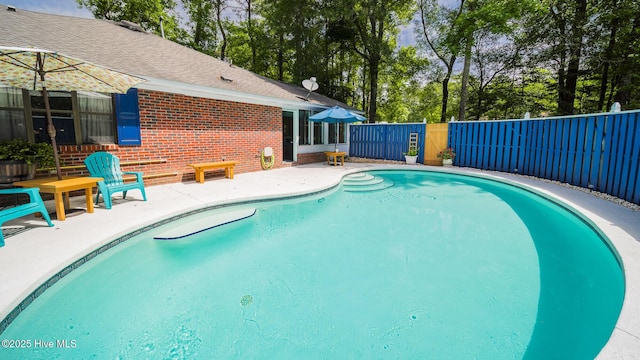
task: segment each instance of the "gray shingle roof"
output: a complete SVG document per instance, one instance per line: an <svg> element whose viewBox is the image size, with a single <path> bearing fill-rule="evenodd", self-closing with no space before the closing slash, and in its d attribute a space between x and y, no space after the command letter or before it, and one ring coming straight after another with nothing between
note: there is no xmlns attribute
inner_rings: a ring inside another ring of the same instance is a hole
<svg viewBox="0 0 640 360"><path fill-rule="evenodd" d="M0 5L0 46L39 48L58 52L123 72L147 78L154 78L204 86L217 89L283 100L287 103L300 102L307 94L306 89L269 79L150 33L134 31L107 20L80 18L34 12L20 9L9 11L6 5ZM312 93L307 104L331 106L335 105L346 106L345 104L321 95Z"/></svg>

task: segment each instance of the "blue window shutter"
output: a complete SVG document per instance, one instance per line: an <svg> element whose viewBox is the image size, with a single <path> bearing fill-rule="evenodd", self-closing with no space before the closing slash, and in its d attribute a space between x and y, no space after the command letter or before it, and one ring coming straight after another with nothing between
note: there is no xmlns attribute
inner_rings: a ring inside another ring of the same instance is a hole
<svg viewBox="0 0 640 360"><path fill-rule="evenodd" d="M140 119L138 101L138 90L135 88L130 88L126 94L115 94L115 106L118 140L118 144L125 146L141 145Z"/></svg>

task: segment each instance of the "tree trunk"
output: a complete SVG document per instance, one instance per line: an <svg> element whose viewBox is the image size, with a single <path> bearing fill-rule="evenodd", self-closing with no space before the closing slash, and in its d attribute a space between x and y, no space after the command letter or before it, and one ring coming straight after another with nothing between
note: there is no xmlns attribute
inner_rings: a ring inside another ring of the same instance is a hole
<svg viewBox="0 0 640 360"><path fill-rule="evenodd" d="M617 80L617 76L613 76L610 82L610 89L609 94L607 98L607 101L606 108L609 109L611 108L613 102L613 98L616 90L618 81Z"/></svg>
<svg viewBox="0 0 640 360"><path fill-rule="evenodd" d="M203 33L204 24L203 23L204 19L201 13L202 9L198 9L197 13L196 14L196 22L194 32L194 37L193 42L195 46L196 49L202 49Z"/></svg>
<svg viewBox="0 0 640 360"><path fill-rule="evenodd" d="M251 50L252 59L251 60L251 67L252 71L256 72L258 71L257 66L257 53L256 44L254 36L253 24L252 17L252 0L247 0L247 31L249 39L249 43Z"/></svg>
<svg viewBox="0 0 640 360"><path fill-rule="evenodd" d="M442 82L442 90L443 94L442 101L441 115L440 122L443 123L447 122L447 111L449 91L448 90L448 84L450 80L453 69L453 66L455 62L455 56L452 56L447 64L447 73L445 77Z"/></svg>
<svg viewBox="0 0 640 360"><path fill-rule="evenodd" d="M369 104L367 96L368 93L366 84L367 76L366 77L367 71L365 70L366 66L367 65L365 65L362 70L362 107L363 111L368 114L368 108ZM370 122L369 118L367 122Z"/></svg>
<svg viewBox="0 0 640 360"><path fill-rule="evenodd" d="M279 81L283 81L284 73L284 35L282 32L279 34L278 45L277 59L278 75L278 79Z"/></svg>
<svg viewBox="0 0 640 360"><path fill-rule="evenodd" d="M633 83L633 74L634 68L633 64L636 60L631 49L629 49L629 53L622 58L622 62L617 68L618 75L616 78L616 91L614 99L617 102L624 108L630 102L631 98ZM636 13L632 22L631 34L637 34L640 26L640 14ZM632 44L627 46L633 46Z"/></svg>
<svg viewBox="0 0 640 360"><path fill-rule="evenodd" d="M560 115L573 115L575 110L574 104L576 95L577 82L579 75L579 68L581 57L582 44L584 33L584 25L586 22L586 13L587 5L586 0L578 0L575 15L571 27L572 28L569 46L569 57L565 81L564 90L560 95L562 100L559 104Z"/></svg>
<svg viewBox="0 0 640 360"><path fill-rule="evenodd" d="M467 40L465 51L465 55L463 72L462 77L460 101L459 114L459 121L465 121L466 104L468 97L468 86L470 69L471 59L471 54L473 43L473 39L472 37Z"/></svg>
<svg viewBox="0 0 640 360"><path fill-rule="evenodd" d="M616 43L617 27L618 17L614 16L611 20L610 25L610 35L607 47L605 51L605 55L604 62L601 75L601 80L598 104L598 111L607 111L604 107L607 87L608 87L609 63L612 59L611 59L614 47ZM613 0L612 3L614 9L617 5L617 0Z"/></svg>
<svg viewBox="0 0 640 360"><path fill-rule="evenodd" d="M370 81L370 96L369 119L368 123L376 123L377 103L378 79L379 69L379 59L372 59L370 65L369 69Z"/></svg>
<svg viewBox="0 0 640 360"><path fill-rule="evenodd" d="M556 27L559 30L558 49L559 60L557 77L558 77L557 83L558 89L557 99L558 113L562 113L562 109L566 106L562 105L566 100L566 74L567 42L566 21L563 16L565 14L554 14L554 16Z"/></svg>
<svg viewBox="0 0 640 360"><path fill-rule="evenodd" d="M226 52L227 42L226 33L223 26L222 21L222 13L223 9L222 6L223 6L222 2L218 2L215 6L216 6L216 18L218 26L218 28L221 34L222 38L222 42L220 50L220 59L224 61L226 57Z"/></svg>
<svg viewBox="0 0 640 360"><path fill-rule="evenodd" d="M448 74L445 78L442 83L442 93L443 91L442 104L440 123L444 123L447 121L446 116L447 109L448 103L448 98L449 94L448 89L448 83L450 79L450 75Z"/></svg>

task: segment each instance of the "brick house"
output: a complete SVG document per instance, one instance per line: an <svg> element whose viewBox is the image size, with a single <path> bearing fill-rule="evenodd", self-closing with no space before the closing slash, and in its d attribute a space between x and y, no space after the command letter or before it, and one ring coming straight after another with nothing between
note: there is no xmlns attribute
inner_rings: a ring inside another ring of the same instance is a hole
<svg viewBox="0 0 640 360"><path fill-rule="evenodd" d="M325 160L322 151L333 149L335 136L338 130L341 150L347 150L348 128L343 125L337 129L324 123L314 123L307 120L310 115L334 105L349 106L316 93L309 94L304 88L272 80L144 31L134 24L47 14L23 10L0 4L0 46L40 48L55 51L148 80L123 95L76 92L51 92L52 117L58 130L57 139L64 175L88 175L82 163L87 155L96 151L108 151L117 155L125 165L127 171L144 171L146 185L194 180L193 169L185 165L191 162L237 160L236 173L261 171L260 154L265 147L272 147L276 157L274 168ZM0 140L20 137L33 141L46 141L41 93L0 86Z"/></svg>

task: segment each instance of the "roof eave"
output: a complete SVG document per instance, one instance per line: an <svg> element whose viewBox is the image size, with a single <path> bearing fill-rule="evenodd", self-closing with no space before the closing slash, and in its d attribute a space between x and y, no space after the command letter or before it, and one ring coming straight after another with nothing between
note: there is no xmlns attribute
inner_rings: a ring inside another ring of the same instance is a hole
<svg viewBox="0 0 640 360"><path fill-rule="evenodd" d="M199 85L151 77L144 77L148 81L135 87L148 90L179 94L189 96L254 104L279 107L280 108L290 108L314 110L322 109L333 106L329 104L313 103L301 99L298 101L264 96L242 92Z"/></svg>

